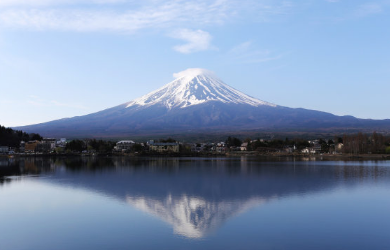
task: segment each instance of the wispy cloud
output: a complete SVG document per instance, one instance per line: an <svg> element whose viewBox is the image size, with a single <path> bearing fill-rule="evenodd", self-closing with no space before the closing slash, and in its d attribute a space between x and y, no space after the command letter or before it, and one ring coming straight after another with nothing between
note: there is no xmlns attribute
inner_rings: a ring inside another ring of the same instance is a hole
<svg viewBox="0 0 390 250"><path fill-rule="evenodd" d="M35 7L59 5L63 5L84 4L110 4L123 3L127 1L125 0L1 0L0 3L0 7L29 7L33 6Z"/></svg>
<svg viewBox="0 0 390 250"><path fill-rule="evenodd" d="M265 50L257 49L256 49L252 41L248 41L240 44L233 48L228 52L228 56L233 63L246 64L261 63L276 60L282 58L282 54L278 54L272 51L264 49Z"/></svg>
<svg viewBox="0 0 390 250"><path fill-rule="evenodd" d="M30 95L28 100L27 98L27 103L34 106L41 107L46 106L46 105L45 101L41 98L37 96L33 95Z"/></svg>
<svg viewBox="0 0 390 250"><path fill-rule="evenodd" d="M146 0L138 2L131 0L57 0L0 0L0 26L41 30L94 31L109 31L132 32L146 28L178 28L182 27L199 28L206 25L221 24L243 17L250 13L254 19L264 20L270 16L280 14L290 6L289 2L280 0L276 1L262 0L186 0ZM80 4L90 4L84 8ZM63 7L64 4L71 4L67 7Z"/></svg>
<svg viewBox="0 0 390 250"><path fill-rule="evenodd" d="M355 10L355 14L359 17L363 17L371 15L376 14L383 12L384 9L388 2L371 2L373 3L368 3L361 5Z"/></svg>
<svg viewBox="0 0 390 250"><path fill-rule="evenodd" d="M209 33L205 31L199 30L179 29L181 30L176 30L175 32L171 33L171 37L178 39L183 40L187 43L184 44L175 46L174 49L175 50L181 53L187 54L195 52L208 50L214 48L211 44L212 37Z"/></svg>
<svg viewBox="0 0 390 250"><path fill-rule="evenodd" d="M54 107L52 106L60 107L64 107L68 108L84 110L88 110L89 108L81 104L75 103L60 102L56 100L47 100L38 96L34 95L30 95L28 99L27 98L27 103L34 106L41 107Z"/></svg>
<svg viewBox="0 0 390 250"><path fill-rule="evenodd" d="M0 13L0 21L4 26L15 27L30 28L40 30L59 30L82 31L117 31L132 32L140 29L153 27L158 28L169 26L174 26L178 23L183 24L195 22L199 24L214 23L222 23L227 15L224 7L225 3L220 1L210 4L203 1L197 2L168 1L166 2L157 4L156 6L144 6L136 10L128 9L123 10L109 9L64 9L58 8L54 9L18 8L6 9Z"/></svg>
<svg viewBox="0 0 390 250"><path fill-rule="evenodd" d="M81 104L73 103L69 103L59 102L54 100L53 99L50 103L56 106L63 107L78 109L84 110L88 110L89 108Z"/></svg>

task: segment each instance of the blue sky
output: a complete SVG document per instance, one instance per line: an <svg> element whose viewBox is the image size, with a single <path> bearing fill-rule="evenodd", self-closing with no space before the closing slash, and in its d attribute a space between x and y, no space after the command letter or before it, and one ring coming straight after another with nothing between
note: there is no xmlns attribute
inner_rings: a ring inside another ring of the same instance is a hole
<svg viewBox="0 0 390 250"><path fill-rule="evenodd" d="M0 124L7 126L27 125L62 118L87 114L118 105L139 97L173 80L172 74L190 68L204 68L214 71L224 82L241 91L262 100L289 107L301 107L329 112L339 115L351 115L362 118L390 119L389 105L390 81L390 1L340 0L200 0L196 1L186 0L0 0Z"/></svg>

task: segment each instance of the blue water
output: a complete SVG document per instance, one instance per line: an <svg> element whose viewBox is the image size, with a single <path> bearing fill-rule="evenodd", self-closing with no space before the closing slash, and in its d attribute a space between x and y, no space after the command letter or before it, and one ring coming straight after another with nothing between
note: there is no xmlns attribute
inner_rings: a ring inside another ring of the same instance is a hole
<svg viewBox="0 0 390 250"><path fill-rule="evenodd" d="M83 249L390 249L390 161L305 161L296 159L273 161L242 157L237 158L82 158L54 159L50 158L0 159L0 250L24 249L33 250Z"/></svg>

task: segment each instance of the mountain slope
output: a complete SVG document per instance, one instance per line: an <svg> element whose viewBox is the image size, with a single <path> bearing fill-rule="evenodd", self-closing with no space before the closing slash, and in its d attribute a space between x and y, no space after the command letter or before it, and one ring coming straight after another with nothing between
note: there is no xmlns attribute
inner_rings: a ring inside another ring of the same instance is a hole
<svg viewBox="0 0 390 250"><path fill-rule="evenodd" d="M366 129L390 129L390 120L368 120L347 116L337 116L324 112L302 109L294 109L280 106L256 99L241 92L225 84L211 72L203 69L189 69L174 75L175 80L159 89L127 103L89 115L58 120L45 123L21 127L25 131L37 132L45 136L87 137L100 136L127 136L181 133L221 133L225 131L260 130L287 130L292 131L296 130L315 131L323 129L339 129L343 128Z"/></svg>

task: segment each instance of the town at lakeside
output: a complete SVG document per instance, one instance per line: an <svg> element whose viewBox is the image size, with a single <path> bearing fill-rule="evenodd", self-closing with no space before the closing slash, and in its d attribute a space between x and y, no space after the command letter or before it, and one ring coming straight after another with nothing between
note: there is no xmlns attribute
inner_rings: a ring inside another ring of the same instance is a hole
<svg viewBox="0 0 390 250"><path fill-rule="evenodd" d="M68 140L64 138L44 138L38 134L30 134L20 131L0 126L0 156L7 157L42 156L54 156L58 155L67 156L109 156L113 155L124 156L240 156L244 155L280 157L287 156L319 156L332 159L343 158L364 158L385 159L390 158L390 137L379 133L366 134L362 133L334 136L330 138L317 138L309 140L301 138L283 139L273 136L266 138L240 138L229 136L224 141L206 142L182 142L172 138L162 139L152 139L144 141L125 140L79 139Z"/></svg>

